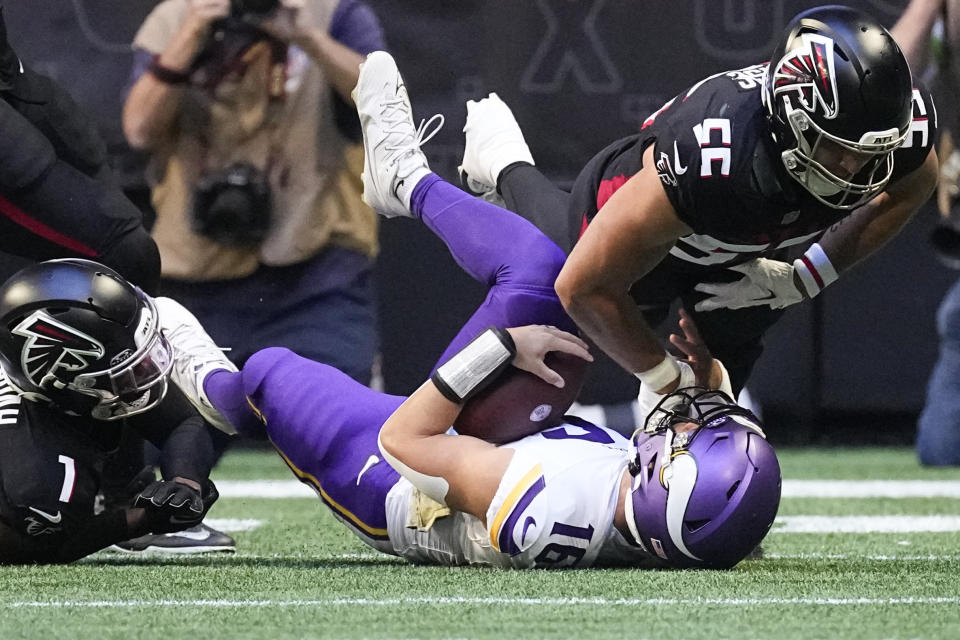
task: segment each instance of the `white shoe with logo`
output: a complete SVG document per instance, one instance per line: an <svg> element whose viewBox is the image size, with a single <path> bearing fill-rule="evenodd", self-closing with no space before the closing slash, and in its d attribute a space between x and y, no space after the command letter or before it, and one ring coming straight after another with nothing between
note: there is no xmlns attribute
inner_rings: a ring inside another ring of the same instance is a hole
<svg viewBox="0 0 960 640"><path fill-rule="evenodd" d="M418 129L414 127L411 106L406 88L393 58L387 52L377 51L370 54L361 66L358 83L352 94L359 113L363 136L365 156L362 178L364 187L363 201L384 217L413 217L410 207L410 198L416 184L430 172L427 160L420 147L438 132L443 123L443 116L439 114L422 123ZM438 121L438 125L427 134L427 127Z"/></svg>
<svg viewBox="0 0 960 640"><path fill-rule="evenodd" d="M174 360L171 370L171 378L207 422L226 433L233 434L237 431L210 402L204 390L203 383L207 376L214 371L222 369L237 373L237 367L229 360L206 332L195 316L178 302L168 297L156 297L154 301L158 310L161 329L172 349Z"/></svg>
<svg viewBox="0 0 960 640"><path fill-rule="evenodd" d="M511 164L522 161L534 165L534 160L512 111L494 92L479 101L467 100L467 116L464 128L465 138L464 156L459 169L464 186L491 202L490 192L496 193L497 181L502 170Z"/></svg>

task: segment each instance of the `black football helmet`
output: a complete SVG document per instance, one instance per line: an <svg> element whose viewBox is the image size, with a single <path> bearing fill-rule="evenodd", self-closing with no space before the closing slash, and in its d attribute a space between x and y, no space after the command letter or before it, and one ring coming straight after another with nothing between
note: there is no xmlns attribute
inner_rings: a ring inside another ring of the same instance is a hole
<svg viewBox="0 0 960 640"><path fill-rule="evenodd" d="M28 400L50 402L68 413L103 420L114 420L144 412L158 404L166 394L172 359L171 348L160 331L158 314L152 300L114 271L96 262L77 259L62 259L33 264L16 273L0 287L0 364L9 382Z"/></svg>
<svg viewBox="0 0 960 640"><path fill-rule="evenodd" d="M762 96L774 137L782 153L782 160L789 174L817 199L832 208L847 210L860 206L880 193L885 187L893 171L893 153L906 139L912 119L912 78L906 59L889 32L874 19L849 7L833 5L815 8L797 15L787 27L785 36L773 53L764 78Z"/></svg>

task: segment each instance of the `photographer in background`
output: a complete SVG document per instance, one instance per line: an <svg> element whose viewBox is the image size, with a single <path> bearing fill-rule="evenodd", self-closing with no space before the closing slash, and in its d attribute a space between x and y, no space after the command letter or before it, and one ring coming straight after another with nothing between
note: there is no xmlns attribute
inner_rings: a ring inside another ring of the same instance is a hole
<svg viewBox="0 0 960 640"><path fill-rule="evenodd" d="M937 315L937 328L940 339L938 360L929 380L925 405L918 422L916 447L920 463L933 466L960 465L960 280L949 289L940 305ZM942 98L939 102L946 105L955 105L958 94L958 34L960 30L960 0L912 0L891 32L901 47L915 76L936 76L934 83ZM956 147L958 112L955 106L944 110L940 117L944 125L937 154L943 159L937 194L937 204L941 219L931 238L933 249L941 263L955 269L960 268L960 204L957 200L960 157Z"/></svg>
<svg viewBox="0 0 960 640"><path fill-rule="evenodd" d="M375 214L361 203L359 178L362 162L359 123L350 96L363 56L384 46L380 25L368 6L354 0L164 0L152 11L135 37L134 82L124 107L122 127L131 146L151 151L150 181L157 218L153 233L162 257L162 291L190 309L237 365L265 346L285 346L309 358L339 367L361 383L369 383L376 339L371 263L377 248Z"/></svg>

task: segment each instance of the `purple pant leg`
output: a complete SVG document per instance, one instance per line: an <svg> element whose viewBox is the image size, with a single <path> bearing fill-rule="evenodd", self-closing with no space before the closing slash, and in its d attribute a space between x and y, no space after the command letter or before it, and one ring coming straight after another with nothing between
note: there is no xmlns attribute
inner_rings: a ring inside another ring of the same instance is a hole
<svg viewBox="0 0 960 640"><path fill-rule="evenodd" d="M265 425L267 435L295 474L305 483L313 487L338 518L350 526L361 538L372 544L388 540L385 507L386 495L400 477L380 456L377 439L380 427L405 398L380 393L363 386L335 368L301 357L284 348L267 348L256 353L247 361L241 372L244 393Z"/></svg>
<svg viewBox="0 0 960 640"><path fill-rule="evenodd" d="M558 300L553 285L566 259L564 252L531 223L512 212L469 195L432 174L421 180L415 188L411 200L413 210L434 233L444 241L457 263L475 279L491 286L486 299L451 342L437 363L443 363L486 328L492 325L504 328L534 324L549 324L574 333L578 331Z"/></svg>

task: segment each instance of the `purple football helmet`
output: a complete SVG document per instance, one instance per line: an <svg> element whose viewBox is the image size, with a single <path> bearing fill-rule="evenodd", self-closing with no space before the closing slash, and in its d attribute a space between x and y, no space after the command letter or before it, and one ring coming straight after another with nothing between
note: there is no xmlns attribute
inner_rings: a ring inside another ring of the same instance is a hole
<svg viewBox="0 0 960 640"><path fill-rule="evenodd" d="M756 547L772 526L778 509L781 491L781 474L776 454L766 440L757 418L722 392L694 387L679 390L667 396L650 415L645 428L637 430L631 441L629 471L634 476L633 487L625 502L627 523L636 542L650 553L657 556L669 567L729 568L735 565Z"/></svg>

